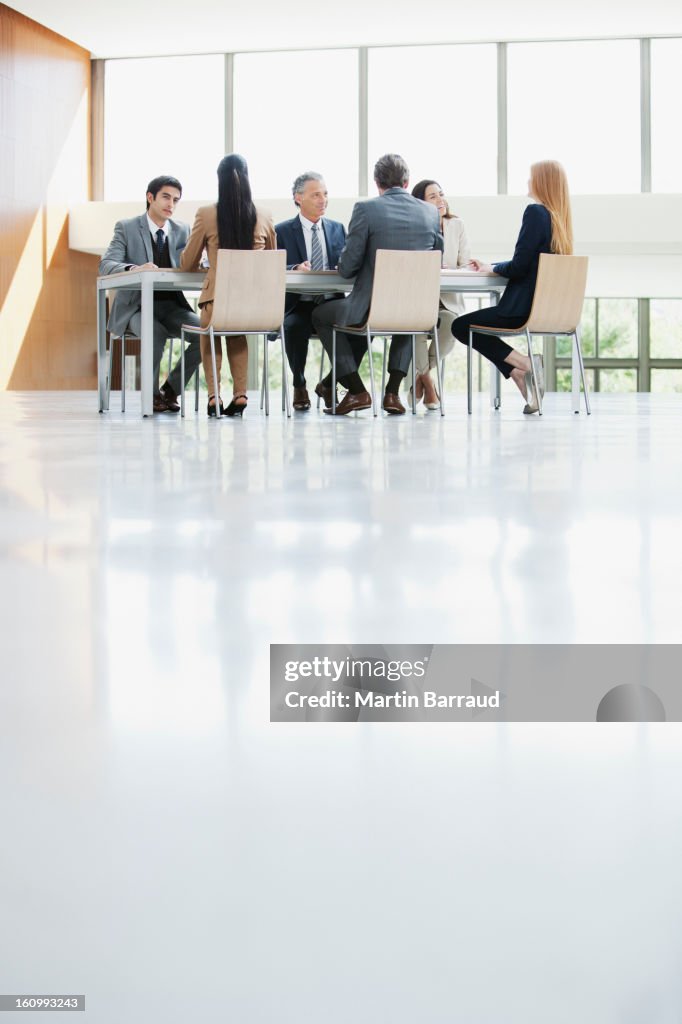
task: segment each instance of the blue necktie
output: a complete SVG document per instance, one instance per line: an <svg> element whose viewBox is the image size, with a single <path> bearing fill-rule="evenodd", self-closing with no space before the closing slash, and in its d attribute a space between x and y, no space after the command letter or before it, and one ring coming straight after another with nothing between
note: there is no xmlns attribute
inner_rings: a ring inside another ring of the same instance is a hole
<svg viewBox="0 0 682 1024"><path fill-rule="evenodd" d="M164 250L165 242L165 233L162 229L158 229L156 233L157 243L157 247L159 256L160 258Z"/></svg>

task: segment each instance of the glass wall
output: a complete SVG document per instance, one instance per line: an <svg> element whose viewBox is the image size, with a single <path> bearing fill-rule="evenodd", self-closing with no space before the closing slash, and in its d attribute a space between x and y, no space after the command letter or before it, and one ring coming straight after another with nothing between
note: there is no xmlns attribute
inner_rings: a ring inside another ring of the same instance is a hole
<svg viewBox="0 0 682 1024"><path fill-rule="evenodd" d="M225 120L224 54L223 55L111 60L105 64L104 200L108 201L144 199L146 185L150 179L162 174L172 175L181 181L184 195L193 199L212 199L216 193L216 166L224 154Z"/></svg>
<svg viewBox="0 0 682 1024"><path fill-rule="evenodd" d="M247 158L254 195L273 198L290 195L292 182L302 172L315 169L324 175L331 197L358 195L358 55L356 50L319 50L289 52L236 54L234 60L234 148Z"/></svg>
<svg viewBox="0 0 682 1024"><path fill-rule="evenodd" d="M557 159L565 166L573 194L631 193L640 191L640 65L638 40L509 44L507 51L508 71L508 192L526 195L529 165L541 159Z"/></svg>
<svg viewBox="0 0 682 1024"><path fill-rule="evenodd" d="M249 162L254 195L265 200L289 197L293 179L304 170L319 170L326 178L332 199L358 196L366 179L371 196L373 163L382 152L399 151L410 165L412 184L424 177L438 179L449 196L489 196L501 191L525 196L530 162L555 157L566 165L573 194L638 193L650 158L652 191L682 193L677 137L677 102L682 89L682 38L650 40L651 147L640 123L642 101L649 95L640 57L648 51L638 39L519 43L445 44L232 54L141 59L108 60L105 68L104 200L143 200L146 181L160 173L174 174L182 181L186 198L211 201L216 193L215 168L228 147L244 154ZM682 373L682 300L589 298L585 304L581 333L591 381L597 390L681 390ZM561 339L556 344L556 382L559 389L568 386L570 345ZM226 67L234 72L226 82Z"/></svg>
<svg viewBox="0 0 682 1024"><path fill-rule="evenodd" d="M653 359L682 359L682 299L666 300L656 299L650 301L650 331L651 343L650 354Z"/></svg>
<svg viewBox="0 0 682 1024"><path fill-rule="evenodd" d="M373 166L379 156L387 152L398 152L407 160L413 184L424 178L437 179L448 195L491 195L497 192L497 69L495 44L373 48L368 53L368 181L372 192ZM472 99L471 83L475 83L475 103Z"/></svg>

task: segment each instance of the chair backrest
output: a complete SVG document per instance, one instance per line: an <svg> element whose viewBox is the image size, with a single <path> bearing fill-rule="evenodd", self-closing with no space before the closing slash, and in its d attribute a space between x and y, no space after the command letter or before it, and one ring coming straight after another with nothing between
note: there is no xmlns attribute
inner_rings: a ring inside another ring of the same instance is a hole
<svg viewBox="0 0 682 1024"><path fill-rule="evenodd" d="M580 321L585 296L588 262L588 257L584 256L558 255L542 253L540 257L536 284L530 316L526 326L529 331L540 333L544 332L573 333Z"/></svg>
<svg viewBox="0 0 682 1024"><path fill-rule="evenodd" d="M213 308L211 324L215 330L267 332L279 330L284 318L286 279L286 252L282 250L234 250L222 249L218 251Z"/></svg>
<svg viewBox="0 0 682 1024"><path fill-rule="evenodd" d="M392 333L419 333L432 330L438 318L442 253L434 250L424 251L377 250L368 324L372 330L385 330Z"/></svg>

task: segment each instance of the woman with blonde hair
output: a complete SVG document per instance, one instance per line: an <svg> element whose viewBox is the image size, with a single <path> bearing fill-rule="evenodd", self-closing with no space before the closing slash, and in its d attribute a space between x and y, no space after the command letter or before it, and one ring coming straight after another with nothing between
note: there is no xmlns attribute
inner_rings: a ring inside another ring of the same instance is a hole
<svg viewBox="0 0 682 1024"><path fill-rule="evenodd" d="M510 280L497 306L476 311L458 318L452 325L452 333L461 342L468 345L469 324L508 330L523 326L530 314L541 253L573 254L573 238L570 200L566 175L562 165L555 161L542 161L532 165L528 184L529 196L534 201L526 207L513 256L510 261L490 265L474 258L469 265L483 273L496 273ZM538 412L538 401L532 383L530 358L516 351L500 338L474 332L472 342L474 348L493 363L507 379L511 377L526 401L524 413ZM540 356L537 361L539 387L544 393L544 382Z"/></svg>
<svg viewBox="0 0 682 1024"><path fill-rule="evenodd" d="M185 271L199 271L204 247L208 257L208 270L199 301L201 312L200 325L205 328L210 323L213 307L218 249L276 249L274 226L270 215L258 210L253 204L246 160L237 153L224 156L217 169L218 179L218 202L198 209L192 231L181 259L180 268ZM248 347L245 335L226 338L227 353L233 380L233 399L225 409L220 396L220 375L222 359L222 346L219 339L215 354L218 381L214 381L209 338L205 335L201 335L201 352L209 397L207 411L209 416L242 416L247 404Z"/></svg>
<svg viewBox="0 0 682 1024"><path fill-rule="evenodd" d="M443 267L452 269L466 266L470 260L470 249L463 221L450 210L442 188L435 180L425 179L417 183L412 190L412 196L436 206L440 219L440 229L444 239ZM438 393L430 371L436 366L435 343L432 339L429 345L428 335L418 335L416 343L416 399L418 403L423 396L427 410L436 410L440 406ZM441 358L445 358L455 345L451 334L452 322L466 311L462 294L451 292L441 292L438 324Z"/></svg>

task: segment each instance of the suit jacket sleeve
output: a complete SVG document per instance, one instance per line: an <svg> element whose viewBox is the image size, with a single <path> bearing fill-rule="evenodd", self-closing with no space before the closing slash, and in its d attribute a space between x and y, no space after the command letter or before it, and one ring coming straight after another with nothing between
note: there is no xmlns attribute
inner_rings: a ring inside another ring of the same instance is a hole
<svg viewBox="0 0 682 1024"><path fill-rule="evenodd" d="M330 258L329 261L331 269L337 269L340 255L345 245L347 237L345 226L339 222L338 225L337 232L340 237L338 245L335 245L333 254L336 258Z"/></svg>
<svg viewBox="0 0 682 1024"><path fill-rule="evenodd" d="M344 247L338 260L338 271L343 278L351 278L357 275L363 264L369 236L369 225L364 203L357 203L354 207Z"/></svg>
<svg viewBox="0 0 682 1024"><path fill-rule="evenodd" d="M513 280L523 278L528 274L534 261L546 240L546 233L547 223L546 219L547 211L537 203L528 206L524 212L521 229L516 244L514 254L511 260L493 265L493 270L498 274Z"/></svg>
<svg viewBox="0 0 682 1024"><path fill-rule="evenodd" d="M462 222L461 227L459 247L458 256L456 266L459 267L465 266L471 261L471 252L470 245L464 224Z"/></svg>
<svg viewBox="0 0 682 1024"><path fill-rule="evenodd" d="M259 249L270 250L277 249L277 239L274 224L271 215L259 211L255 230L254 245L254 249Z"/></svg>
<svg viewBox="0 0 682 1024"><path fill-rule="evenodd" d="M206 243L206 230L201 209L199 209L196 214L193 226L189 238L185 247L182 252L180 263L180 269L187 272L194 272L199 270L202 253Z"/></svg>
<svg viewBox="0 0 682 1024"><path fill-rule="evenodd" d="M124 223L120 221L116 223L112 240L102 258L99 265L99 275L105 275L122 272L132 265L132 261L128 257L127 246L123 224Z"/></svg>

